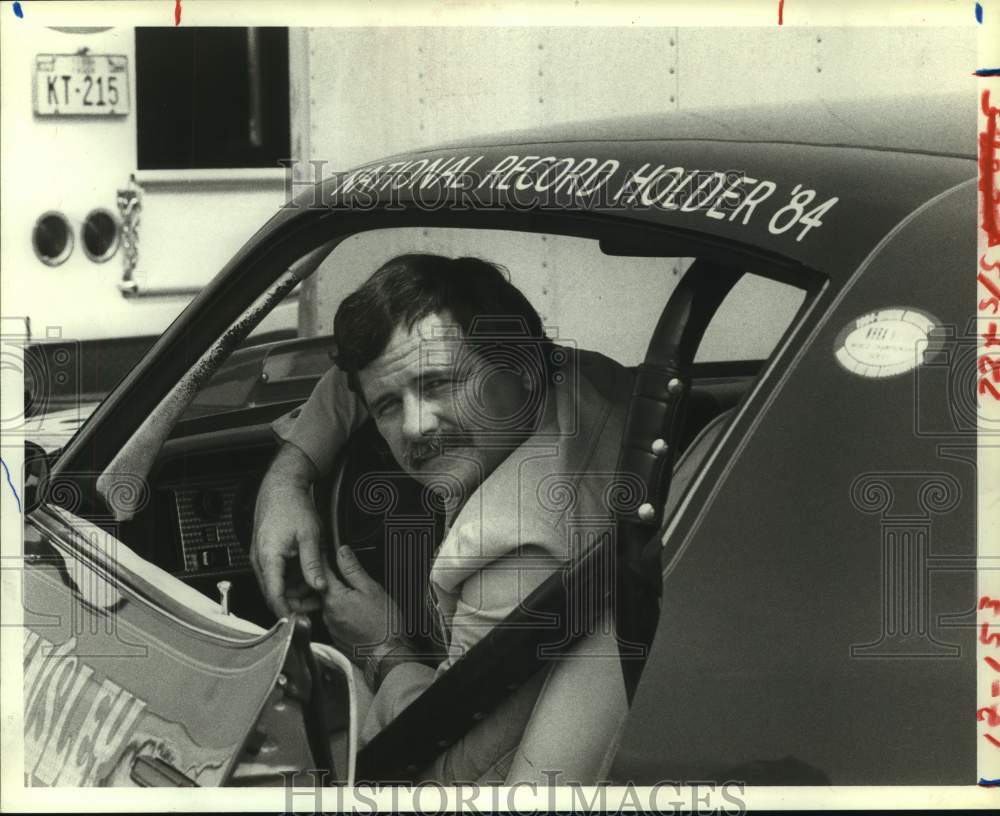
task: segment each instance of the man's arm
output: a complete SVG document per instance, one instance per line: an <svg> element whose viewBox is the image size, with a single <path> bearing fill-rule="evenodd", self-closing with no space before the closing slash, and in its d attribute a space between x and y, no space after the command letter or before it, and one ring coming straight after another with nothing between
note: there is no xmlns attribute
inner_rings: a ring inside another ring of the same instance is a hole
<svg viewBox="0 0 1000 816"><path fill-rule="evenodd" d="M325 591L326 582L320 544L320 524L311 495L311 486L320 474L310 458L291 443L285 441L262 481L256 504L250 559L268 603L279 617L295 612L305 612L320 607L318 599L303 593L303 588L292 577L297 577L296 560L309 588L319 592Z"/></svg>
<svg viewBox="0 0 1000 816"><path fill-rule="evenodd" d="M320 380L304 405L273 423L274 431L283 444L262 482L255 511L254 532L250 555L252 565L269 605L278 616L320 608L320 596L326 585L323 568L325 564L320 542L321 525L310 492L313 482L331 469L337 454L350 435L364 420L366 411L360 398L348 388L346 374L334 365Z"/></svg>

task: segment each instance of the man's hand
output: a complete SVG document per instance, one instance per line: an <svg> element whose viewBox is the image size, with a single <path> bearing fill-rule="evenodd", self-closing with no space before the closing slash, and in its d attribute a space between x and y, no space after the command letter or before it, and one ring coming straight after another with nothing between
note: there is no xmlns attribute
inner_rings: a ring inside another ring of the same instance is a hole
<svg viewBox="0 0 1000 816"><path fill-rule="evenodd" d="M250 560L268 604L278 617L286 616L293 612L308 612L322 607L322 594L327 588L326 575L327 569L321 548L321 526L310 492L310 485L318 474L308 457L292 445L284 444L261 484L256 504L253 539L250 552Z"/></svg>
<svg viewBox="0 0 1000 816"><path fill-rule="evenodd" d="M323 600L323 619L336 645L357 663L364 659L364 655L358 647L380 644L398 635L401 630L401 616L398 607L378 583L367 574L349 547L343 546L337 550L337 566L344 580L341 580L327 567L326 576L328 587Z"/></svg>

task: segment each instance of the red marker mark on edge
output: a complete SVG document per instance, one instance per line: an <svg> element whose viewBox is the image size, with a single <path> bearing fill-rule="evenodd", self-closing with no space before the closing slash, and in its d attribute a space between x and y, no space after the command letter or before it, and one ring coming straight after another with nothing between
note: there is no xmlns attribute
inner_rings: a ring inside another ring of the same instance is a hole
<svg viewBox="0 0 1000 816"><path fill-rule="evenodd" d="M779 0L778 7L778 25L783 25L783 12L784 0Z"/></svg>
<svg viewBox="0 0 1000 816"><path fill-rule="evenodd" d="M994 182L997 169L998 123L1000 116L1000 109L990 106L990 92L988 88L981 93L981 108L987 120L985 130L979 133L979 189L982 194L983 217L982 228L986 235L989 247L1000 245L1000 193L996 190Z"/></svg>
<svg viewBox="0 0 1000 816"><path fill-rule="evenodd" d="M182 5L181 0L175 0L174 14L175 26L179 25L181 21L182 11Z"/></svg>

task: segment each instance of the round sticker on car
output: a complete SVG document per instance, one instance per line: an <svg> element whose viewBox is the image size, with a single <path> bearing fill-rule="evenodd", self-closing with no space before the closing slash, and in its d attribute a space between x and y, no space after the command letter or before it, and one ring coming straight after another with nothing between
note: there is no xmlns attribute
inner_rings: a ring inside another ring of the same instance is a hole
<svg viewBox="0 0 1000 816"><path fill-rule="evenodd" d="M841 330L834 343L836 360L847 370L865 378L884 378L907 372L923 362L932 341L931 334L940 324L926 313L916 309L893 308L868 313L851 322Z"/></svg>

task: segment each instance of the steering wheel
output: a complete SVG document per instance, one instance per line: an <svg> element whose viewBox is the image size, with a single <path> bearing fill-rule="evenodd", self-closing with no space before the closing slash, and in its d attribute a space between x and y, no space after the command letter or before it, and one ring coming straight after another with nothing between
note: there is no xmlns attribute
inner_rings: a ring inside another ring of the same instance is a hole
<svg viewBox="0 0 1000 816"><path fill-rule="evenodd" d="M401 610L404 635L411 640L421 654L445 658L447 652L433 636L433 617L428 605L427 586L434 555L444 535L444 518L428 489L410 476L399 466L373 420L369 419L352 434L330 474L317 482L314 488L314 500L324 528L328 562L336 572L335 549L345 544L351 547L365 571L383 587Z"/></svg>

